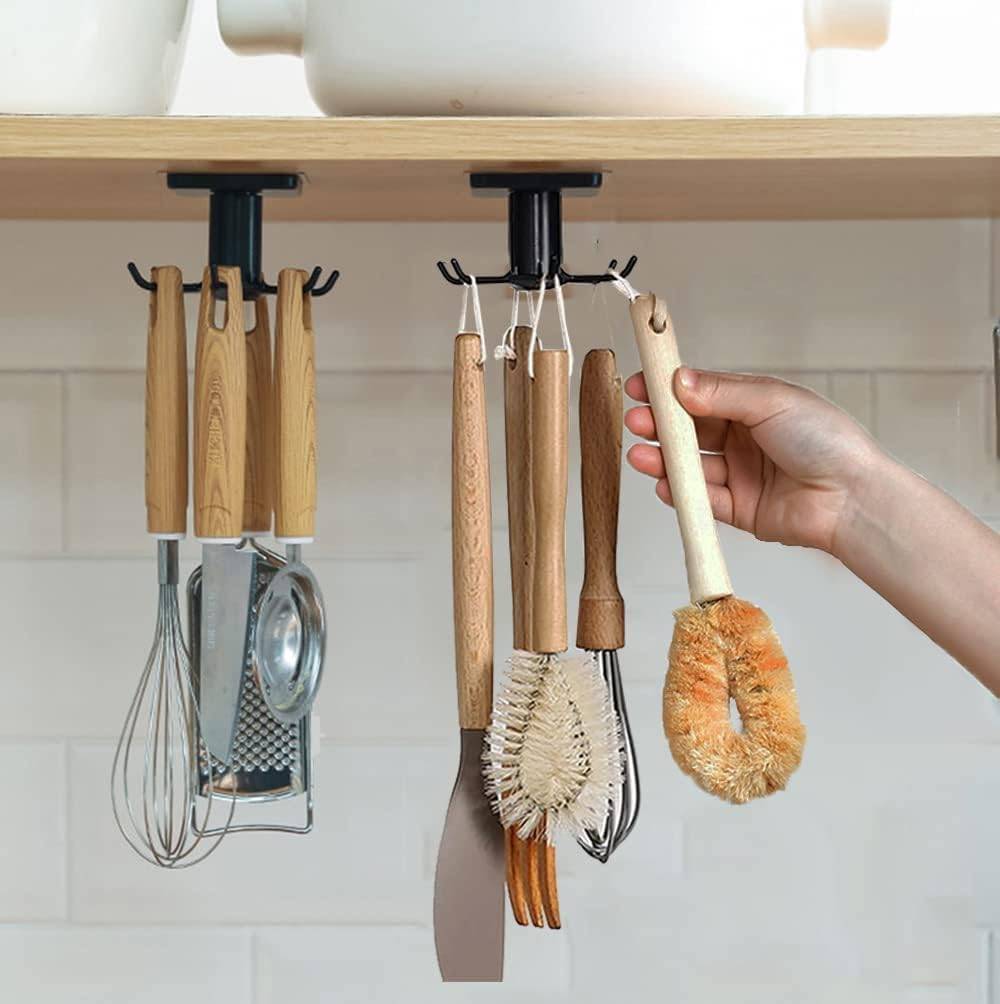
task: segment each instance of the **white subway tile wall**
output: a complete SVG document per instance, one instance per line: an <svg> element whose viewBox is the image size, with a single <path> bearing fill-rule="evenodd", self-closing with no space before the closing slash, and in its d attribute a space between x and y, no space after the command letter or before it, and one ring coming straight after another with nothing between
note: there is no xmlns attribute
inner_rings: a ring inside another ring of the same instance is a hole
<svg viewBox="0 0 1000 1004"><path fill-rule="evenodd" d="M221 1003L501 1000L599 1002L795 1002L799 1004L1000 1004L1000 704L916 630L827 556L762 544L727 529L722 536L738 591L770 611L787 645L810 737L804 765L786 794L740 809L712 801L676 770L662 736L660 696L673 610L685 601L685 576L674 522L643 478L624 472L620 552L629 636L622 663L645 790L640 826L607 867L596 866L566 843L560 850L564 932L509 931L505 987L441 987L432 950L431 897L436 846L457 760L449 546L450 356L461 296L438 279L433 260L460 252L468 269L502 268L505 234L499 225L269 225L266 267L322 262L345 269L337 294L317 303L320 490L319 535L310 552L328 599L331 632L320 714L316 832L308 838L233 838L197 870L165 875L138 861L118 837L109 811L109 773L116 735L151 638L156 599L154 545L145 535L142 491L145 300L124 274L124 261L175 262L196 275L205 239L202 225L4 223L0 223L0 423L1 592L7 670L0 710L0 753L6 761L6 825L0 838L0 999L23 1002L156 1002L207 994ZM881 223L569 225L566 260L582 271L634 250L643 256L634 281L670 297L685 356L700 365L775 373L830 397L868 427L889 450L1000 527L1000 479L990 407L991 225L982 220ZM572 290L567 303L579 359L592 346L614 344L626 374L638 365L622 303L613 291ZM490 364L499 668L511 643L500 367ZM573 476L569 520L571 620L581 575L579 489ZM491 344L509 318L509 295L483 292ZM194 567L198 547L186 542L182 573Z"/></svg>

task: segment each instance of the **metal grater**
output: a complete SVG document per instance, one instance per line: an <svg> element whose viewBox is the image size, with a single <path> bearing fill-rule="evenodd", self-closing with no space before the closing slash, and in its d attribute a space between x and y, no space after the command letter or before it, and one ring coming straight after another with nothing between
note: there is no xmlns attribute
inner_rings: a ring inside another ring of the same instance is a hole
<svg viewBox="0 0 1000 1004"><path fill-rule="evenodd" d="M251 611L238 717L231 764L225 764L211 756L211 777L209 773L209 755L203 743L198 744L197 785L200 796L227 799L231 797L238 803L270 803L301 796L305 799L306 818L303 825L282 825L267 823L230 825L216 829L200 830L205 836L223 832L268 832L309 833L313 824L313 806L310 763L310 724L308 716L292 724L283 724L272 715L265 702L260 686L254 652L255 634L260 602L274 576L286 562L282 557L253 543L258 553L253 605ZM190 636L192 640L191 662L195 693L198 694L201 593L201 568L192 573L188 585Z"/></svg>

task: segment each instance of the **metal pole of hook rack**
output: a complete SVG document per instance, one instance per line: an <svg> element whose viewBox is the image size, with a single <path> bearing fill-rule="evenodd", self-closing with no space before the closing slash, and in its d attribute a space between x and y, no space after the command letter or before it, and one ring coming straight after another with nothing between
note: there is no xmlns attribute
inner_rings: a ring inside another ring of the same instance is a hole
<svg viewBox="0 0 1000 1004"><path fill-rule="evenodd" d="M209 192L209 262L212 272L213 291L219 299L226 299L226 286L218 281L217 268L236 267L241 270L244 300L254 300L262 295L277 293L277 287L266 282L262 273L263 192L294 195L301 191L301 180L298 174L243 174L171 173L167 175L167 187L177 192ZM316 266L303 286L304 292L317 298L330 292L339 278L339 271L334 271L321 283L322 267ZM144 278L134 263L129 262L128 271L139 288L154 292L156 284ZM184 292L200 292L202 283L184 283Z"/></svg>
<svg viewBox="0 0 1000 1004"><path fill-rule="evenodd" d="M475 277L478 285L507 284L522 290L538 289L544 280L551 289L557 276L562 285L581 284L594 285L613 281L610 271L619 269L617 259L612 260L606 273L581 275L570 274L563 266L563 236L562 199L564 191L597 192L602 187L603 177L600 173L479 173L471 174L470 185L474 192L508 192L508 247L511 268L503 275ZM438 269L446 280L455 285L467 285L472 282L457 258L451 258L451 272L445 262L438 261ZM633 255L619 273L624 277L630 275L637 263L637 257Z"/></svg>

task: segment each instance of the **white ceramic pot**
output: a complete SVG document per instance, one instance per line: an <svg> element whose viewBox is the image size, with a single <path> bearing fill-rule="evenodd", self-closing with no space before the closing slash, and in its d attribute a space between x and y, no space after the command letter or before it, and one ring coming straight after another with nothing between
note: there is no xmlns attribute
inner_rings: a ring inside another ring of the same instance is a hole
<svg viewBox="0 0 1000 1004"><path fill-rule="evenodd" d="M22 113L140 115L164 114L173 97L187 33L189 0L1 0L0 5L0 113Z"/></svg>
<svg viewBox="0 0 1000 1004"><path fill-rule="evenodd" d="M312 96L328 114L377 115L673 115L788 113L803 111L803 84L808 47L878 46L886 35L891 0L808 0L807 20L802 0L515 0L493 3L445 0L217 0L222 37L233 50L247 54L286 52L303 56Z"/></svg>

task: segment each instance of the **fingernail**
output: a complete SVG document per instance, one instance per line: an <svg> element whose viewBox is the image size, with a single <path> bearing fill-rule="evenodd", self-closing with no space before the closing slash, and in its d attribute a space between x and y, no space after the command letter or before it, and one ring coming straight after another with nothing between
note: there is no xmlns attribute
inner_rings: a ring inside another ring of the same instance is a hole
<svg viewBox="0 0 1000 1004"><path fill-rule="evenodd" d="M680 383L685 389L690 390L696 389L698 378L697 372L687 367L681 367L678 372L678 378Z"/></svg>

